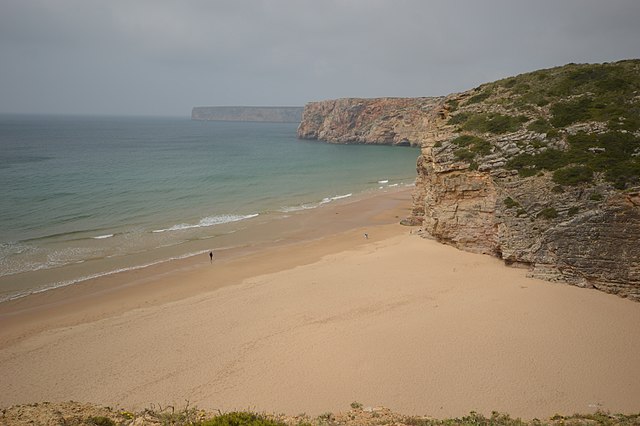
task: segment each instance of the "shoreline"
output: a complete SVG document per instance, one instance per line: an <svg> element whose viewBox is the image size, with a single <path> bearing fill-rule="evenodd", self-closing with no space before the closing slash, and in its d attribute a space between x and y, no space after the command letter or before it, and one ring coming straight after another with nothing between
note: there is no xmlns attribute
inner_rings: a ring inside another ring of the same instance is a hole
<svg viewBox="0 0 640 426"><path fill-rule="evenodd" d="M284 249L288 246L308 243L340 233L360 225L374 226L380 224L397 222L409 213L410 207L402 205L410 199L412 187L389 189L383 192L362 193L311 209L289 212L286 217L258 218L230 235L231 240L240 240L220 249L200 249L201 254L160 261L150 265L109 273L0 302L0 349L15 339L22 339L34 333L58 326L76 325L78 321L66 315L68 310L79 312L87 310L86 305L98 302L107 297L110 304L118 303L118 307L109 309L109 313L85 314L82 321L99 319L149 305L155 305L188 297L203 291L214 290L224 285L207 288L203 286L182 286L179 291L163 280L161 284L154 284L156 278L174 277L179 280L179 273L192 272L210 265L206 254L211 250L215 252L215 265L232 263L227 267L233 267L235 262L251 262L251 256L260 256L265 250ZM344 216L351 215L352 219L336 224L333 217L340 214ZM229 286L247 277L243 273L229 278ZM312 221L324 225L325 229L312 229L309 225ZM24 326L18 333L9 329L19 325ZM249 243L245 233L251 233L253 242ZM35 323L33 327L24 327L26 323ZM284 235L279 239L275 239L275 235ZM288 264L282 268L297 265ZM372 214L365 214L368 209Z"/></svg>
<svg viewBox="0 0 640 426"><path fill-rule="evenodd" d="M0 286L3 290L0 294L0 305L20 298L87 281L134 270L146 269L161 264L198 256L211 250L236 250L258 244L272 244L283 238L287 238L291 233L284 224L292 223L293 227L297 227L296 218L301 215L312 214L317 210L376 197L390 193L408 191L414 184L405 184L401 186L395 185L337 196L299 206L261 212L247 215L240 220L230 220L209 226L190 225L183 228L173 229L177 224L169 229L149 230L148 235L160 234L166 231L189 232L181 236L174 236L174 241L164 245L156 246L124 255L99 257L48 268L41 268L0 276ZM89 238L95 241L106 240L116 234L107 234ZM117 235L127 235L123 233Z"/></svg>
<svg viewBox="0 0 640 426"><path fill-rule="evenodd" d="M212 266L205 255L50 291L0 305L0 406L39 401L61 402L73 399L137 410L156 403L180 405L185 399L206 410L254 409L259 411L316 414L341 411L351 400L390 408L397 412L443 418L495 410L523 418L547 418L557 413L607 411L630 412L640 411L640 366L636 360L640 349L640 305L610 294L526 277L526 270L506 267L498 258L461 251L415 235L397 222L410 211L410 189L338 204L295 216L297 225L286 225L288 235L281 241L218 253Z"/></svg>

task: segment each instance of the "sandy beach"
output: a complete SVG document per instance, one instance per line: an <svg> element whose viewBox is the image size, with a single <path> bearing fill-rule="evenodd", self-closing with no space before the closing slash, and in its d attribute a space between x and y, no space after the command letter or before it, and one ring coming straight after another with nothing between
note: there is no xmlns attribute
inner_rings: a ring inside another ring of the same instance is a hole
<svg viewBox="0 0 640 426"><path fill-rule="evenodd" d="M251 409L294 414L346 410L354 400L370 406L385 406L399 412L439 417L463 415L473 410L488 414L494 409L527 419L599 410L640 412L640 304L596 291L528 278L526 270L510 268L495 258L463 252L421 237L396 223L410 211L410 189L347 201L296 215L283 225L283 241L255 244L240 251L217 253L212 265L206 255L110 276L0 304L0 406L29 402L78 400L138 410L155 403L183 405L186 400L205 409Z"/></svg>

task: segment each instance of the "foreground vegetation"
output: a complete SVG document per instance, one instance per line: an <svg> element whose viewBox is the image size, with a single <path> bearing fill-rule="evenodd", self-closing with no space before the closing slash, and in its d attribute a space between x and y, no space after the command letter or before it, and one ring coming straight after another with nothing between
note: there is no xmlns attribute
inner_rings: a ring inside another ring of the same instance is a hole
<svg viewBox="0 0 640 426"><path fill-rule="evenodd" d="M564 416L556 415L546 420L535 419L526 421L496 412L488 416L473 412L464 417L447 419L436 419L426 416L408 416L395 413L383 407L364 408L362 404L353 402L349 411L338 413L326 413L316 417L312 417L302 414L295 416L259 413L247 411L211 414L188 405L181 409L154 406L141 412L136 413L88 404L70 402L57 404L48 403L14 406L0 411L0 424L7 425L54 424L58 425L117 426L166 425L183 426L189 425L206 426L305 426L361 425L366 426L382 425L407 426L482 426L486 425L507 426L576 425L631 425L640 426L640 414L612 414L600 411L590 414Z"/></svg>

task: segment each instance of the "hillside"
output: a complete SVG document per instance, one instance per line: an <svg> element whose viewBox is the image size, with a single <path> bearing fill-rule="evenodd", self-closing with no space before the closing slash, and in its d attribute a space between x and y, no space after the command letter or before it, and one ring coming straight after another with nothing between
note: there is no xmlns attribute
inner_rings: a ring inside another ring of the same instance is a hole
<svg viewBox="0 0 640 426"><path fill-rule="evenodd" d="M470 251L490 254L504 259L506 263L530 268L533 276L602 290L640 300L640 60L601 64L573 64L529 73L482 85L470 91L433 99L432 107L423 108L423 98L404 99L402 110L394 110L395 100L388 109L378 105L386 117L409 110L417 111L404 126L397 121L385 130L396 135L416 128L415 123L420 123L420 134L414 139L422 148L417 164L417 176L412 217L405 220L406 224L420 225L424 236ZM347 140L354 141L351 130L377 126L377 135L385 131L379 116L370 123L358 121L341 125ZM316 103L307 106L299 131L308 127L305 119L321 120L310 113L320 109ZM336 101L326 101L331 116L349 117L348 112L336 112ZM340 141L341 135L332 135L329 141ZM377 143L377 139L363 142Z"/></svg>

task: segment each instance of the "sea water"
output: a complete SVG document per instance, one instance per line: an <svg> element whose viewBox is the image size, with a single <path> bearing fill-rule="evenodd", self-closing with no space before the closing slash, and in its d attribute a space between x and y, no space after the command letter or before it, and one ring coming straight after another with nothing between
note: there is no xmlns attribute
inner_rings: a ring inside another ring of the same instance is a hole
<svg viewBox="0 0 640 426"><path fill-rule="evenodd" d="M413 183L417 149L383 146L339 145L296 139L296 123L216 122L192 121L186 118L127 118L105 117L27 116L0 116L0 301L124 270L138 268L200 253L190 241L207 239L206 247L216 247L216 238L232 233L236 226L258 218L282 216L295 211L314 208L359 194Z"/></svg>

